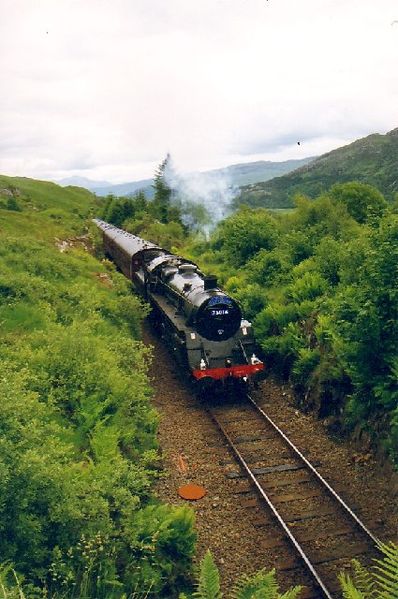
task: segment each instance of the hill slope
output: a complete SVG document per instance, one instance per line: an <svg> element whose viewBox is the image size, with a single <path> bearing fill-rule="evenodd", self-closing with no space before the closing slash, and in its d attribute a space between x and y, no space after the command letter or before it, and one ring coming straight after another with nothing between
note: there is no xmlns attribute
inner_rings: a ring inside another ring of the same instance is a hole
<svg viewBox="0 0 398 599"><path fill-rule="evenodd" d="M275 177L281 176L307 164L314 160L314 157L308 157L297 160L290 160L278 162L268 161L259 161L247 163L235 164L224 168L208 171L203 174L208 174L226 176L230 179L233 185L239 186L268 181Z"/></svg>
<svg viewBox="0 0 398 599"><path fill-rule="evenodd" d="M96 197L86 190L75 187L64 188L48 182L0 176L0 365L1 399L0 422L1 439L0 580L4 597L50 597L128 597L131 588L151 589L155 597L176 596L180 593L170 585L188 571L194 543L193 514L185 508L160 505L150 492L158 472L156 416L149 402L151 394L146 373L149 360L148 351L139 341L144 306L131 292L131 285L109 262L97 260L89 251L100 237L96 227L87 218L95 209ZM140 543L151 526L159 539L157 546ZM123 557L130 554L134 550L134 563L130 569ZM17 589L21 580L27 589Z"/></svg>
<svg viewBox="0 0 398 599"><path fill-rule="evenodd" d="M219 177L227 178L228 182L233 186L241 186L259 182L263 182L291 171L307 164L315 158L309 157L299 160L289 160L280 162L264 161L260 161L231 165L227 167L208 171L200 173L205 178L209 175L212 179ZM114 185L110 183L97 181L92 181L88 179L79 177L70 177L59 182L61 185L68 184L78 185L94 192L99 196L105 196L109 194L113 194L117 196L125 196L133 194L143 189L149 198L153 196L152 179L147 179L123 183ZM195 176L199 173L193 173ZM187 174L185 178L190 177Z"/></svg>
<svg viewBox="0 0 398 599"><path fill-rule="evenodd" d="M68 187L64 188L51 182L41 181L23 177L12 177L0 175L0 226L3 233L8 232L19 236L50 240L57 236L80 232L84 225L84 219L94 210L99 200L88 190L78 187Z"/></svg>
<svg viewBox="0 0 398 599"><path fill-rule="evenodd" d="M314 197L325 191L335 183L355 180L373 185L379 189L388 199L392 199L398 191L398 127L385 135L373 134L345 146L324 154L307 165L290 173L267 182L242 187L241 195L234 201L236 206L243 203L253 206L258 206L274 208L287 208L293 205L294 194L301 193Z"/></svg>

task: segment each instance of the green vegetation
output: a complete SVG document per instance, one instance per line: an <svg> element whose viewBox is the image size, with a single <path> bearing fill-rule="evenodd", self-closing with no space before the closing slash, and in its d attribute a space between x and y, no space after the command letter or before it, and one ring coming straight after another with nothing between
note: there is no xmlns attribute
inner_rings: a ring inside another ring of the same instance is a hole
<svg viewBox="0 0 398 599"><path fill-rule="evenodd" d="M157 416L150 404L151 392L146 374L150 353L139 341L141 321L148 309L131 293L130 284L108 261L96 259L98 232L85 218L98 210L96 198L80 188L60 188L50 183L2 177L4 202L0 211L0 321L2 336L0 343L0 378L2 390L2 408L0 412L0 468L2 483L0 491L0 594L6 599L48 597L64 599L166 597L177 596L181 588L189 588L195 540L193 511L161 504L152 496L151 487L160 474L156 438ZM147 233L156 241L171 245L181 242L186 231L171 203L160 173L153 205L140 193L132 200L109 198L103 208L109 219ZM261 585L265 574L246 580Z"/></svg>
<svg viewBox="0 0 398 599"><path fill-rule="evenodd" d="M154 196L152 200L148 200L143 192L139 192L131 198L116 197L112 195L107 196L101 211L102 218L106 221L160 245L167 249L180 246L186 237L187 229L183 222L183 211L181 206L172 200L172 192L164 180L164 173L169 159L168 155L156 171L154 179Z"/></svg>
<svg viewBox="0 0 398 599"><path fill-rule="evenodd" d="M343 574L339 577L345 599L395 599L398 595L398 547L392 543L388 544L379 543L379 548L383 554L383 558L375 561L374 567L369 570L365 569L357 560L353 560L354 574L353 579L349 576Z"/></svg>
<svg viewBox="0 0 398 599"><path fill-rule="evenodd" d="M279 586L276 580L275 570L266 573L265 570L262 570L251 576L244 575L239 578L228 596L232 599L296 599L300 594L302 587L294 587L282 595L279 591ZM200 569L198 574L197 589L191 597L198 599L222 599L223 593L221 592L219 572L211 552L207 551L200 564ZM179 599L188 599L187 594L181 594Z"/></svg>
<svg viewBox="0 0 398 599"><path fill-rule="evenodd" d="M377 190L365 184L351 182L332 186L330 191L314 200L302 196L296 198L296 208L292 213L270 215L266 210L243 207L218 226L209 242L197 241L188 248L191 257L200 262L203 269L216 271L225 289L240 301L247 316L254 321L256 335L264 351L267 365L280 377L291 379L298 402L304 407L317 409L321 417L328 416L332 426L374 439L398 464L398 399L396 383L398 366L398 216Z"/></svg>
<svg viewBox="0 0 398 599"><path fill-rule="evenodd" d="M148 309L131 293L130 284L101 255L98 232L87 218L99 212L99 200L85 190L18 178L0 177L0 375L3 405L0 414L0 555L0 589L4 598L75 598L170 597L189 587L195 536L192 511L159 504L150 488L160 474L156 440L157 416L150 404L151 391L146 373L150 354L139 340L141 322ZM217 272L226 289L238 299L254 325L271 369L292 381L298 399L305 407L315 407L347 430L365 433L379 443L398 463L398 421L396 380L398 373L398 216L380 193L366 184L352 183L335 186L314 201L298 196L294 212L276 213L244 207L220 224L209 242L194 234L182 253L189 254L207 270ZM176 205L164 180L165 160L156 174L154 200L150 203L141 192L131 199L109 197L101 207L106 219L169 248L186 245L188 233L207 217L193 206ZM393 597L396 593L396 547L388 546L375 578L356 565L357 577L340 579L347 597ZM298 587L281 595L273 572L241 577L229 595L235 599L267 597L286 599L298 596ZM194 597L221 598L218 570L209 552L203 560Z"/></svg>
<svg viewBox="0 0 398 599"><path fill-rule="evenodd" d="M353 578L344 573L339 576L344 599L393 599L398 596L398 547L392 543L388 544L379 543L379 548L383 555L382 559L375 560L374 566L369 570L365 569L357 559L352 562L354 574ZM300 596L302 587L294 587L281 595L274 570L267 573L263 570L251 576L244 575L236 583L228 595L231 599L295 599ZM220 588L220 578L218 569L209 550L201 561L198 577L197 589L193 597L199 599L221 599L223 595ZM179 599L187 599L187 594L181 594Z"/></svg>
<svg viewBox="0 0 398 599"><path fill-rule="evenodd" d="M398 128L384 135L374 134L358 140L350 144L323 155L306 165L292 172L263 183L258 183L242 187L241 195L235 200L235 207L243 203L253 207L280 208L293 207L295 194L301 193L313 198L326 191L336 183L345 183L351 181L356 181L369 184L379 189L388 200L392 200L397 197L398 190L397 167L398 143Z"/></svg>
<svg viewBox="0 0 398 599"><path fill-rule="evenodd" d="M96 207L94 197L83 189L63 188L49 183L1 177L2 196L16 200L18 210L6 204L0 210L0 322L2 333L0 344L0 376L2 392L2 407L0 413L0 468L2 484L0 491L0 554L3 562L2 585L3 596L22 596L17 587L20 582L27 597L107 597L138 596L145 592L152 596L170 596L188 577L194 548L193 513L188 509L160 505L151 495L151 486L160 473L156 439L157 415L149 404L151 393L146 373L150 354L139 340L141 320L147 309L131 292L129 282L107 261L98 261L86 249L95 247L95 228L84 220Z"/></svg>

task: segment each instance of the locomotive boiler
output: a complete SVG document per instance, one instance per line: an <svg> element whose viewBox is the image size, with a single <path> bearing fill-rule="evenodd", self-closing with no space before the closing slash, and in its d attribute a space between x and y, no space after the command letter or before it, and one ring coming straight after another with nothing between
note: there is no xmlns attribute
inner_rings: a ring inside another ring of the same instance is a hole
<svg viewBox="0 0 398 599"><path fill-rule="evenodd" d="M256 355L257 351L251 325L243 316L239 304L218 287L216 277L204 275L194 263L101 220L93 219L102 232L105 252L134 284L138 291L151 305L153 320L165 341L173 352L177 361L203 389L216 383L244 384L262 377L265 365Z"/></svg>

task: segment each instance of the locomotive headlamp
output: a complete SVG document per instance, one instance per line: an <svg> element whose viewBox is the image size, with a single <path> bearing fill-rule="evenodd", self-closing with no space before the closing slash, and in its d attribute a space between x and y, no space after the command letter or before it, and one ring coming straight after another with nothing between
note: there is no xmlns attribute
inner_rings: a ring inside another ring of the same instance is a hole
<svg viewBox="0 0 398 599"><path fill-rule="evenodd" d="M251 326L252 326L250 322L245 319L242 319L241 324L242 335L248 335L248 331Z"/></svg>
<svg viewBox="0 0 398 599"><path fill-rule="evenodd" d="M225 365L228 369L229 368L232 366L232 362L231 359L226 359L225 361Z"/></svg>
<svg viewBox="0 0 398 599"><path fill-rule="evenodd" d="M261 363L261 359L260 361L254 353L253 353L251 357L251 364L254 365Z"/></svg>
<svg viewBox="0 0 398 599"><path fill-rule="evenodd" d="M202 371L206 370L206 363L204 359L202 358L200 361L200 370Z"/></svg>

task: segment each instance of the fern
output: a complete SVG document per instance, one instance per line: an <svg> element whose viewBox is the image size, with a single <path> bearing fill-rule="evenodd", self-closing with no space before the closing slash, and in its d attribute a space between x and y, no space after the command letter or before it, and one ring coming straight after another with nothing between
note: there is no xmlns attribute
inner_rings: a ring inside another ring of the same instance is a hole
<svg viewBox="0 0 398 599"><path fill-rule="evenodd" d="M294 587L282 595L279 592L279 586L276 580L275 570L268 572L261 570L252 576L244 575L236 582L235 586L231 592L230 599L296 599L301 591L302 587ZM220 581L219 572L212 555L209 549L201 561L199 578L197 590L192 596L198 599L222 599L222 594L220 588ZM185 595L180 595L180 599L186 599Z"/></svg>
<svg viewBox="0 0 398 599"><path fill-rule="evenodd" d="M394 599L398 598L398 547L392 543L386 544L379 541L378 547L384 556L382 560L375 560L377 565L374 568L375 572L374 575L380 599Z"/></svg>
<svg viewBox="0 0 398 599"><path fill-rule="evenodd" d="M383 554L383 558L375 560L375 565L369 573L358 561L353 560L354 574L353 579L345 574L339 575L339 579L343 592L344 599L398 599L398 546L391 542L387 544L379 542L378 547Z"/></svg>
<svg viewBox="0 0 398 599"><path fill-rule="evenodd" d="M301 591L301 587L296 587L288 591L283 595L279 595L279 586L276 580L275 569L267 573L264 570L260 570L259 572L251 576L242 576L237 582L231 594L231 599L295 599Z"/></svg>
<svg viewBox="0 0 398 599"><path fill-rule="evenodd" d="M301 591L303 587L299 586L296 586L287 591L282 595L278 595L278 599L296 599L301 592Z"/></svg>
<svg viewBox="0 0 398 599"><path fill-rule="evenodd" d="M355 584L357 589L362 592L364 596L370 598L375 597L375 593L374 589L375 583L374 578L370 572L357 560L353 559L352 563L354 571L354 578Z"/></svg>
<svg viewBox="0 0 398 599"><path fill-rule="evenodd" d="M364 593L355 587L354 583L350 576L349 576L344 573L339 574L339 581L341 585L343 591L343 595L344 599L368 599L369 595L368 593Z"/></svg>
<svg viewBox="0 0 398 599"><path fill-rule="evenodd" d="M261 597L265 599L272 599L277 596L278 589L278 585L275 578L275 569L267 573L263 570L261 570L252 576L244 575L238 580L233 590L232 589L231 599L252 599L257 596L258 592L262 592Z"/></svg>
<svg viewBox="0 0 398 599"><path fill-rule="evenodd" d="M21 583L15 571L10 564L0 564L0 599L26 599L25 595L22 588Z"/></svg>
<svg viewBox="0 0 398 599"><path fill-rule="evenodd" d="M210 551L208 550L201 562L199 580L197 590L193 596L199 599L221 599L222 595L220 588L220 581L219 572L212 555Z"/></svg>

